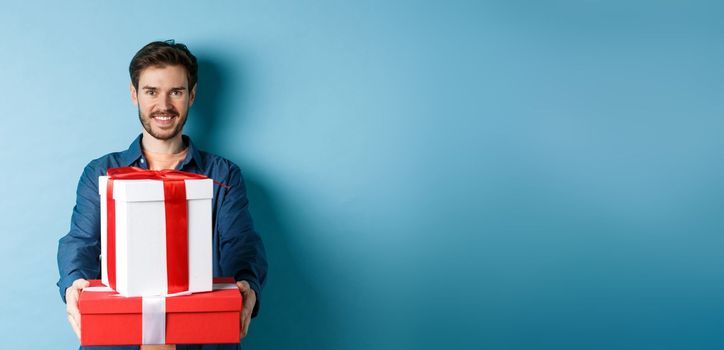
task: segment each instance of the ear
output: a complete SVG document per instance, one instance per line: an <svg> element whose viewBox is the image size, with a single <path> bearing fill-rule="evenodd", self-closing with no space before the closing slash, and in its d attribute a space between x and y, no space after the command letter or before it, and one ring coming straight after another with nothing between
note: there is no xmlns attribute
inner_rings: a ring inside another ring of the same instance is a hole
<svg viewBox="0 0 724 350"><path fill-rule="evenodd" d="M189 96L189 105L187 106L191 107L195 99L196 93L196 86L199 84L195 84L193 88L191 90Z"/></svg>
<svg viewBox="0 0 724 350"><path fill-rule="evenodd" d="M129 85L129 87L131 98L132 101L135 106L138 106L137 92L132 82Z"/></svg>

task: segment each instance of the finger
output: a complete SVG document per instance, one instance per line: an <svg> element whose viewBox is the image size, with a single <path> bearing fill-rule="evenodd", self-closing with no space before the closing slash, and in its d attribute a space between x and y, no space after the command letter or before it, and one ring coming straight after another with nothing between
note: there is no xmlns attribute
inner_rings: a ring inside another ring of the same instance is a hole
<svg viewBox="0 0 724 350"><path fill-rule="evenodd" d="M248 293L248 298L245 300L242 315L242 322L241 326L242 328L241 332L244 337L248 334L248 329L250 325L252 312L256 301L256 298L253 292Z"/></svg>
<svg viewBox="0 0 724 350"><path fill-rule="evenodd" d="M90 284L90 282L84 279L78 279L73 282L72 287L76 288L77 289L82 289L88 287Z"/></svg>
<svg viewBox="0 0 724 350"><path fill-rule="evenodd" d="M239 281L236 283L243 296L243 306L240 315L240 333L242 338L248 334L248 330L250 323L252 311L254 307L256 300L255 292L251 289L249 284L245 281Z"/></svg>
<svg viewBox="0 0 724 350"><path fill-rule="evenodd" d="M240 282L236 282L236 284L241 292L244 293L248 292L248 291L250 288L247 282L245 281L238 281Z"/></svg>
<svg viewBox="0 0 724 350"><path fill-rule="evenodd" d="M68 320L74 332L78 338L79 340L80 338L80 327L74 318L69 314L68 316Z"/></svg>
<svg viewBox="0 0 724 350"><path fill-rule="evenodd" d="M247 335L249 326L250 324L250 317L251 313L247 313L245 317L244 327L242 333L245 337Z"/></svg>
<svg viewBox="0 0 724 350"><path fill-rule="evenodd" d="M66 304L68 308L76 306L78 298L78 290L70 286L66 292Z"/></svg>
<svg viewBox="0 0 724 350"><path fill-rule="evenodd" d="M241 282L238 283L239 287L243 297L243 303L242 312L250 313L254 305L256 299L253 292L248 286Z"/></svg>
<svg viewBox="0 0 724 350"><path fill-rule="evenodd" d="M78 304L78 291L74 289L70 291L66 297L66 309L69 316L72 317L75 323L79 323L80 317L77 302Z"/></svg>
<svg viewBox="0 0 724 350"><path fill-rule="evenodd" d="M66 289L66 303L67 305L72 304L71 301L76 300L77 300L78 293L78 289L73 286L71 286Z"/></svg>
<svg viewBox="0 0 724 350"><path fill-rule="evenodd" d="M70 287L66 295L66 303L67 309L72 310L77 310L79 295L80 294L79 290L72 287Z"/></svg>
<svg viewBox="0 0 724 350"><path fill-rule="evenodd" d="M78 327L76 328L80 328L80 323L81 319L80 314L77 309L75 310L69 310L68 314L69 316L73 321L73 323Z"/></svg>
<svg viewBox="0 0 724 350"><path fill-rule="evenodd" d="M255 293L251 292L245 295L245 299L243 301L243 308L250 316L252 312L254 307L255 307L256 299Z"/></svg>
<svg viewBox="0 0 724 350"><path fill-rule="evenodd" d="M249 314L251 313L252 309L251 301L248 299L247 299L243 301L244 303L242 310L244 313Z"/></svg>
<svg viewBox="0 0 724 350"><path fill-rule="evenodd" d="M68 314L69 322L70 322L74 332L80 340L81 328L81 316L78 307L78 302L80 291L84 288L89 287L89 282L83 279L78 279L73 282L72 286L67 289L66 294L66 309Z"/></svg>
<svg viewBox="0 0 724 350"><path fill-rule="evenodd" d="M241 314L240 327L240 332L241 338L244 338L246 335L246 319L247 319L244 313Z"/></svg>
<svg viewBox="0 0 724 350"><path fill-rule="evenodd" d="M256 296L254 290L250 288L249 284L245 280L237 283L239 287L243 297L243 304L244 309L248 310L253 308L256 300Z"/></svg>

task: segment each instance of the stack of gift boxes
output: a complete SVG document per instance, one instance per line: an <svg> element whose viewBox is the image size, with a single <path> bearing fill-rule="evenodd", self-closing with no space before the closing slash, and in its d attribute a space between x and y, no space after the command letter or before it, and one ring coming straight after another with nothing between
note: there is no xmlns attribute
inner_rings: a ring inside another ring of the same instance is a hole
<svg viewBox="0 0 724 350"><path fill-rule="evenodd" d="M91 286L82 291L79 301L81 316L81 345L199 344L239 342L239 325L242 300L233 278L212 279L212 222L211 203L213 192L213 181L200 175L171 170L155 171L126 167L109 169L108 176L99 177L101 228L101 262L102 280L91 280Z"/></svg>

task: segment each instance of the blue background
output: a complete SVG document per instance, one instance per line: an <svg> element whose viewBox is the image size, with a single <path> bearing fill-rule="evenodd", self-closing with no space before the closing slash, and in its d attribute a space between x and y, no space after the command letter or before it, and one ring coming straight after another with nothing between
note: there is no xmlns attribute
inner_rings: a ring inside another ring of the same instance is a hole
<svg viewBox="0 0 724 350"><path fill-rule="evenodd" d="M247 349L719 349L724 347L724 219L723 104L724 43L723 7L717 1L260 1L120 1L6 2L0 12L0 97L2 104L0 135L0 264L0 335L4 348L72 348L77 346L55 286L57 240L67 232L78 178L86 162L110 151L125 149L141 129L129 97L127 66L134 52L149 41L173 38L188 45L201 61L198 98L186 130L200 146L239 163L247 179L253 215L267 245L271 267L261 312L243 343Z"/></svg>

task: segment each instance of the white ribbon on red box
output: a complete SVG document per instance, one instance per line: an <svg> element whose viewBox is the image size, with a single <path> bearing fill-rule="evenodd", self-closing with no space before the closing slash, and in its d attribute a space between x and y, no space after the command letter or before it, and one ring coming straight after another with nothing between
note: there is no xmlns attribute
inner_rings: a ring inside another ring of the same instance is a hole
<svg viewBox="0 0 724 350"><path fill-rule="evenodd" d="M147 345L160 345L165 344L166 322L166 298L181 296L192 294L188 292L177 293L157 296L150 296L142 297L142 344ZM213 290L232 289L237 289L238 285L231 283L213 283ZM84 292L116 292L109 287L104 286L100 287L88 287L83 289ZM117 294L113 296L124 297Z"/></svg>

